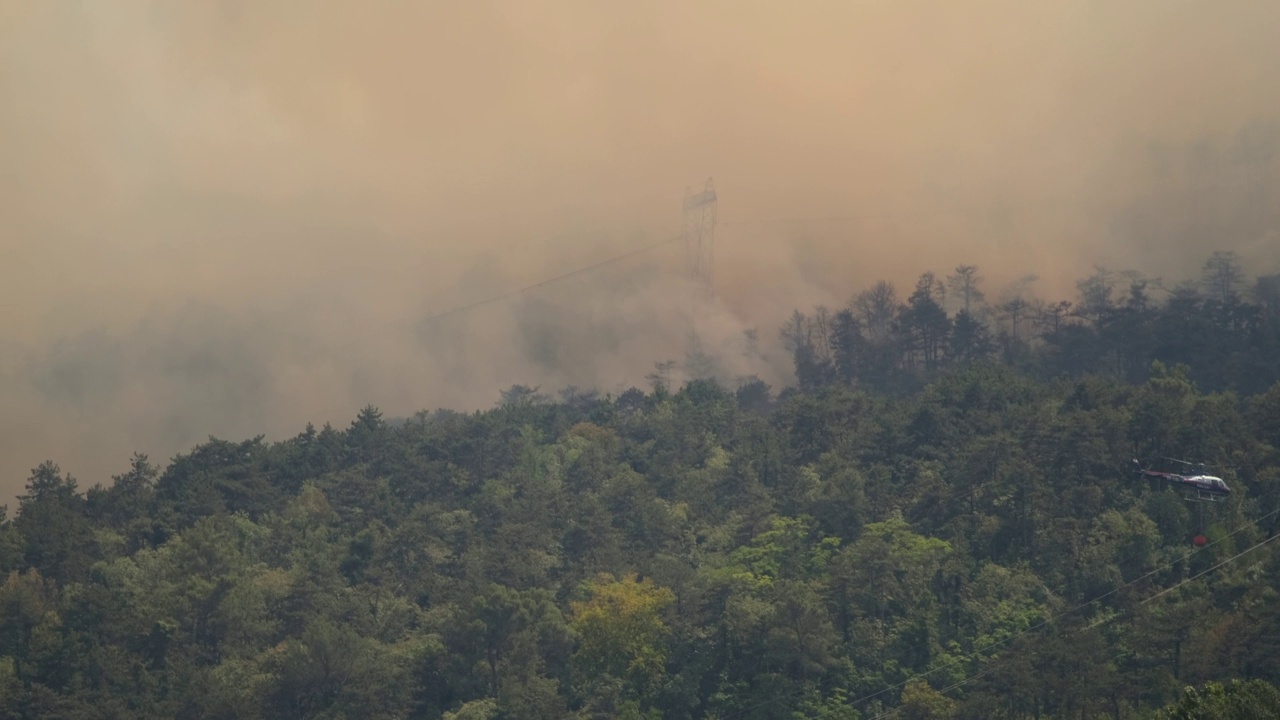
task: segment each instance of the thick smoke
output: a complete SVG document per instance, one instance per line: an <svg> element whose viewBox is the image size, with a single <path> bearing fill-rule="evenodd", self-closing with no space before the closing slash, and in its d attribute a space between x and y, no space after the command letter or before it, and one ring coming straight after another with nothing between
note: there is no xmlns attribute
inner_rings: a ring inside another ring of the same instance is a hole
<svg viewBox="0 0 1280 720"><path fill-rule="evenodd" d="M1166 0L1054 3L984 0L969 3L558 2L357 3L317 0L70 3L0 0L0 495L19 491L30 467L51 457L86 482L104 481L136 449L162 459L208 436L291 435L309 421L344 424L367 402L394 416L436 406L485 408L510 384L618 388L643 384L657 362L685 359L691 326L725 379L753 373L783 383L788 365L777 349L777 330L794 307L837 306L882 277L906 288L920 272L976 263L994 298L1033 273L1041 296L1069 298L1094 265L1173 278L1192 275L1212 250L1235 249L1258 272L1276 271L1277 238L1280 3ZM506 300L440 315L670 237L679 230L682 193L710 175L720 191L716 302L691 317L678 243ZM761 353L747 350L744 332L758 329Z"/></svg>

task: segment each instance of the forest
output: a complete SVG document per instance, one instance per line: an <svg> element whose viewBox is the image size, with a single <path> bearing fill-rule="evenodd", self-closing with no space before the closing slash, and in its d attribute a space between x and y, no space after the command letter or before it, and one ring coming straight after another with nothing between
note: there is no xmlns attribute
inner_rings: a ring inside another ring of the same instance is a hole
<svg viewBox="0 0 1280 720"><path fill-rule="evenodd" d="M1131 271L1114 272L1101 268L1077 283L1078 295L1074 300L1045 301L1030 294L1027 287L1037 278L1029 276L988 304L977 266L962 265L944 279L926 271L903 302L892 284L882 281L856 295L843 310L820 307L808 314L796 311L781 333L794 357L795 375L802 391L828 384L854 385L883 392L915 392L938 370L977 361L998 361L1045 381L1063 377L1108 376L1139 384L1149 378L1152 360L1188 367L1191 380L1204 390L1258 394L1280 380L1280 273L1248 279L1235 252L1219 251L1205 261L1200 278L1172 284Z"/></svg>
<svg viewBox="0 0 1280 720"><path fill-rule="evenodd" d="M974 265L940 278L927 272L904 299L887 281L853 293L847 308L796 311L779 330L795 363L795 383L776 389L755 378L668 381L673 362L659 362L648 386L617 394L511 386L491 409L469 413L437 409L395 419L367 406L346 427L312 426L284 440L212 438L163 464L138 454L112 482L85 487L51 460L37 465L0 532L0 716L15 718L422 718L434 720L653 719L693 720L1135 718L1275 718L1280 709L1280 484L1280 277L1249 278L1231 253L1215 253L1197 278L1173 286L1103 269L1079 283L1079 297L1053 304L1016 294L987 301ZM1177 486L1133 473L1132 459L1167 467L1171 458L1204 464L1233 489L1225 501L1192 503Z"/></svg>

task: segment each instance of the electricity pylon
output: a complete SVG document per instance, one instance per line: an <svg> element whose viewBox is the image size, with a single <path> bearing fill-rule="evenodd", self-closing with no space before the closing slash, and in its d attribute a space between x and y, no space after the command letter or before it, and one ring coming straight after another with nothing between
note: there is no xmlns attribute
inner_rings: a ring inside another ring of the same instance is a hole
<svg viewBox="0 0 1280 720"><path fill-rule="evenodd" d="M683 204L683 231L688 265L691 276L703 298L709 298L714 295L714 249L717 208L717 197L712 180L708 178L702 192L696 193L687 188Z"/></svg>

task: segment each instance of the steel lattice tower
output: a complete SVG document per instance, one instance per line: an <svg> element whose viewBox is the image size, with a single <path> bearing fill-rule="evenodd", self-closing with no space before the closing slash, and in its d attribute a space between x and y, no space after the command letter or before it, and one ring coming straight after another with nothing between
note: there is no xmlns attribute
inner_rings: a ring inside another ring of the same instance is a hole
<svg viewBox="0 0 1280 720"><path fill-rule="evenodd" d="M701 293L708 298L714 294L714 247L717 212L717 198L712 179L708 178L702 192L694 193L691 189L687 189L683 203L683 231L687 260L692 278Z"/></svg>

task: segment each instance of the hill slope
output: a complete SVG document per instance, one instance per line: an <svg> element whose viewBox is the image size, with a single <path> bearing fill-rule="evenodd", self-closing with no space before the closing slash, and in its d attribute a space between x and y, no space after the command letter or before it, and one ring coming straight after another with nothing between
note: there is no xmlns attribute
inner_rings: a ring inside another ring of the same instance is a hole
<svg viewBox="0 0 1280 720"><path fill-rule="evenodd" d="M1271 536L1280 518L1280 386L1251 398L1199 393L1182 369L1163 370L1139 387L1095 379L1043 385L1002 366L983 364L947 371L912 398L889 399L835 386L773 400L756 384L733 393L707 381L608 398L572 393L559 402L513 391L502 406L477 414L425 413L393 427L369 407L344 430L312 428L285 442L211 440L159 469L142 457L110 487L84 493L51 463L34 470L18 514L0 530L0 651L6 717L590 717L737 718L860 717L901 706L909 717L1124 717L1174 701L1184 685L1240 677L1279 681L1280 556L1267 544L1191 582L1181 583ZM1184 453L1220 465L1235 491L1228 502L1199 507L1128 472L1134 451L1145 458Z"/></svg>

